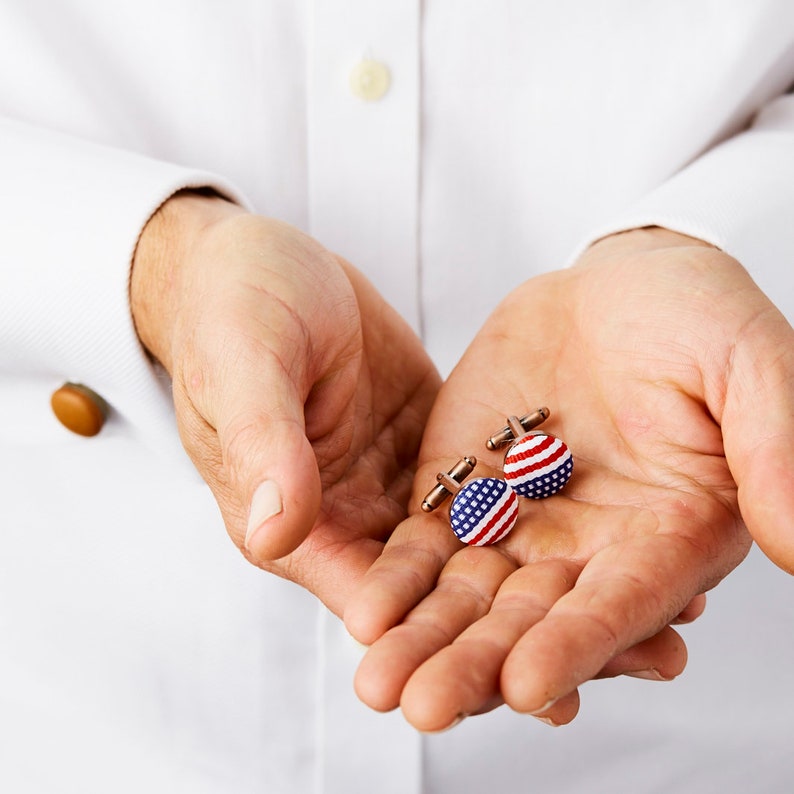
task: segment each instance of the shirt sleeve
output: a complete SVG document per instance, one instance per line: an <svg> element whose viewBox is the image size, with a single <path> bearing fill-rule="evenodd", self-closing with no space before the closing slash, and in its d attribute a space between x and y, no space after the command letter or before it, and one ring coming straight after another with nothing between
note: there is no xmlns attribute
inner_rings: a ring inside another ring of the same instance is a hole
<svg viewBox="0 0 794 794"><path fill-rule="evenodd" d="M0 372L51 381L55 387L66 381L83 383L104 398L110 407L109 424L159 450L177 448L169 379L147 356L136 335L129 307L128 288L131 261L139 235L147 220L170 195L183 188L209 187L239 203L246 203L236 189L218 176L99 145L14 121L0 119L0 314Z"/></svg>
<svg viewBox="0 0 794 794"><path fill-rule="evenodd" d="M756 117L748 129L710 150L600 228L593 230L579 251L598 238L614 233L644 226L662 226L706 241L729 253L745 266L759 285L787 316L790 321L794 321L794 291L791 287L792 268L794 264L794 95L787 94L772 101Z"/></svg>

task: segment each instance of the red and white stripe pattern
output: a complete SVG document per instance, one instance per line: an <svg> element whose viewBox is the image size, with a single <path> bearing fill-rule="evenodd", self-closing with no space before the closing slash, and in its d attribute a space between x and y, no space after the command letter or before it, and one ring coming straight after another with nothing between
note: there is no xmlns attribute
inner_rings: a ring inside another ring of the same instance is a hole
<svg viewBox="0 0 794 794"><path fill-rule="evenodd" d="M519 504L516 495L503 480L492 478L477 478L465 484L456 495L450 510L450 523L455 534L460 540L469 545L489 545L503 538L511 531L517 520Z"/></svg>
<svg viewBox="0 0 794 794"><path fill-rule="evenodd" d="M505 479L511 488L521 496L536 499L545 498L557 493L564 487L571 475L573 467L572 455L566 444L559 438L540 432L534 432L521 438L511 446L505 458L504 473Z"/></svg>

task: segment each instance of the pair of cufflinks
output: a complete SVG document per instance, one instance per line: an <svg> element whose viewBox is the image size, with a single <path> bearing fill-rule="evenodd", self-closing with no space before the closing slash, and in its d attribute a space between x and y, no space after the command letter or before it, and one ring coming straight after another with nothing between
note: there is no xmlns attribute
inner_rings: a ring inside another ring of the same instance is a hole
<svg viewBox="0 0 794 794"><path fill-rule="evenodd" d="M506 426L487 440L486 445L489 450L495 450L510 444L505 456L503 471L504 478L482 477L462 483L474 469L477 461L473 456L463 457L449 472L437 474L437 484L425 497L422 503L422 511L432 512L450 497L454 497L450 509L450 524L455 535L467 545L490 545L504 538L514 527L518 519L519 505L518 497L541 499L554 495L564 488L573 471L573 458L566 443L555 436L533 429L549 418L550 410L544 407L521 417L509 416Z"/></svg>

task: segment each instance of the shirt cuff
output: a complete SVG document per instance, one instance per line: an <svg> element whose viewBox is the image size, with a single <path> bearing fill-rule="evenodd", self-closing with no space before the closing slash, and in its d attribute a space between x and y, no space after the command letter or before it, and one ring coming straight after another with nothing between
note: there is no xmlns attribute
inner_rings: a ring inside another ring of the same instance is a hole
<svg viewBox="0 0 794 794"><path fill-rule="evenodd" d="M127 434L161 452L183 456L175 430L169 377L147 357L133 327L128 292L130 267L137 240L148 219L167 198L182 188L208 187L241 204L247 203L234 187L216 175L163 162L9 120L0 120L0 173L4 174L0 191L0 260L4 263L0 273L0 369L13 374L49 379L55 387L65 381L79 382L100 394L110 406L109 432Z"/></svg>
<svg viewBox="0 0 794 794"><path fill-rule="evenodd" d="M747 269L759 285L791 321L794 317L794 292L790 287L794 247L794 96L787 95L774 101L759 114L751 128L712 149L606 224L592 230L576 251L576 257L593 242L608 235L640 227L660 226L709 242L733 256Z"/></svg>

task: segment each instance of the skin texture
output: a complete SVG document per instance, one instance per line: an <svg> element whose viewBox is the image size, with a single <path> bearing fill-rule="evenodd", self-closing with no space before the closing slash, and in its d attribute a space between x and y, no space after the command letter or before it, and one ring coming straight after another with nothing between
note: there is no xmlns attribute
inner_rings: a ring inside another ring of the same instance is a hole
<svg viewBox="0 0 794 794"><path fill-rule="evenodd" d="M340 615L352 588L379 554L388 535L405 516L422 432L439 386L439 377L414 333L354 268L287 224L255 216L218 197L184 192L168 200L146 225L135 254L131 283L132 312L141 341L171 375L179 430L185 448L215 496L230 537L252 563L294 581L314 592L333 611ZM262 523L249 514L254 494L265 481L272 501L274 488L280 510ZM250 522L257 532L245 537Z"/></svg>
<svg viewBox="0 0 794 794"><path fill-rule="evenodd" d="M577 686L590 679L625 671L656 680L677 676L686 662L685 646L669 624L696 617L704 607L703 595L744 559L753 537L776 564L794 570L794 349L794 331L734 259L704 243L660 228L618 234L593 245L574 268L541 276L519 287L496 309L441 390L425 431L409 518L400 525L346 607L345 622L352 635L370 647L355 678L361 700L380 711L401 706L407 720L422 731L437 731L503 703L556 724L571 721L579 708ZM575 456L574 475L563 493L545 501L522 500L519 524L505 540L490 548L466 548L451 535L445 507L428 516L418 509L436 476L468 453L481 459L475 475L497 475L505 452L487 452L484 441L505 424L505 416L528 411L547 404L553 413L542 429L564 438ZM467 438L467 448L456 448L451 438Z"/></svg>

